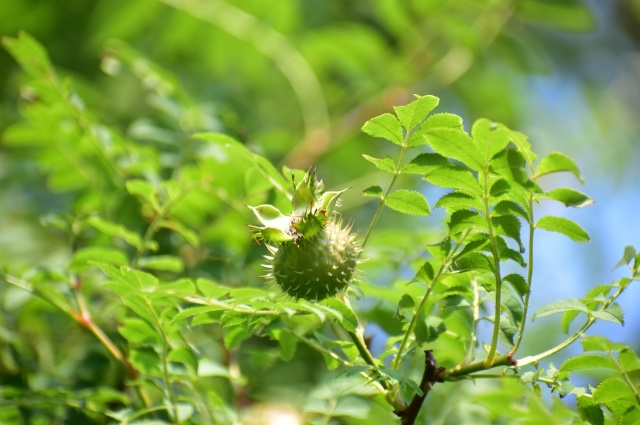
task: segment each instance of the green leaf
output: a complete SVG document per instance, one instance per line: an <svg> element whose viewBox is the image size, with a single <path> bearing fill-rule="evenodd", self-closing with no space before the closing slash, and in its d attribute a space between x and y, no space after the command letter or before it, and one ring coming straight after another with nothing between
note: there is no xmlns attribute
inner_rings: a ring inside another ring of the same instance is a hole
<svg viewBox="0 0 640 425"><path fill-rule="evenodd" d="M565 32L585 32L592 31L596 24L593 11L585 4L578 0L567 0L560 2L540 0L527 0L518 5L518 17L525 22L532 22L538 25L542 25Z"/></svg>
<svg viewBox="0 0 640 425"><path fill-rule="evenodd" d="M258 170L270 183L282 193L290 196L290 184L274 166L270 161L263 157L252 152L242 143L225 134L209 132L207 133L198 133L191 136L194 139L203 141L220 147L229 156L224 160L229 162L233 161L234 164L242 165L242 161Z"/></svg>
<svg viewBox="0 0 640 425"><path fill-rule="evenodd" d="M595 318L615 323L620 325L624 325L624 313L622 309L619 304L615 303L611 305L604 311L592 311L591 314Z"/></svg>
<svg viewBox="0 0 640 425"><path fill-rule="evenodd" d="M358 321L357 317L353 311L348 305L341 301L337 299L333 298L327 298L321 302L321 304L339 312L342 316L342 320L339 320L339 322L347 331L351 332L355 332L358 325Z"/></svg>
<svg viewBox="0 0 640 425"><path fill-rule="evenodd" d="M580 342L582 346L584 351L613 351L622 350L628 347L623 344L613 343L603 336L583 336Z"/></svg>
<svg viewBox="0 0 640 425"><path fill-rule="evenodd" d="M568 237L577 242L586 242L590 241L589 234L581 227L573 221L565 218L553 216L544 216L534 226L541 229L563 234Z"/></svg>
<svg viewBox="0 0 640 425"><path fill-rule="evenodd" d="M383 197L383 193L382 189L378 186L372 186L368 188L367 188L362 192L363 196L368 197L372 197L381 198Z"/></svg>
<svg viewBox="0 0 640 425"><path fill-rule="evenodd" d="M583 396L579 396L577 399L577 407L581 418L585 421L592 425L604 425L604 416L601 408L598 404L594 404L591 397Z"/></svg>
<svg viewBox="0 0 640 425"><path fill-rule="evenodd" d="M434 168L427 172L423 179L437 186L445 188L451 188L479 197L482 195L482 189L471 172L467 169L452 164L446 167L440 167Z"/></svg>
<svg viewBox="0 0 640 425"><path fill-rule="evenodd" d="M593 205L594 203L593 199L582 193L576 190L568 188L559 188L543 194L538 197L543 198L552 199L561 202L566 206L579 208Z"/></svg>
<svg viewBox="0 0 640 425"><path fill-rule="evenodd" d="M614 269L626 264L631 264L631 263L636 257L636 251L634 247L630 245L629 245L625 247L623 256L621 260L614 266Z"/></svg>
<svg viewBox="0 0 640 425"><path fill-rule="evenodd" d="M630 387L621 379L617 378L613 378L605 380L596 386L592 396L594 403L606 403L620 399L634 399L634 394Z"/></svg>
<svg viewBox="0 0 640 425"><path fill-rule="evenodd" d="M362 127L362 131L374 137L380 137L392 142L393 143L399 145L403 145L403 132L401 124L395 116L389 113L385 113L366 122Z"/></svg>
<svg viewBox="0 0 640 425"><path fill-rule="evenodd" d="M159 255L157 256L153 256L140 258L139 263L141 268L163 271L174 272L178 273L184 271L184 264L181 258L176 256L170 255Z"/></svg>
<svg viewBox="0 0 640 425"><path fill-rule="evenodd" d="M506 281L510 283L512 287L517 293L521 297L519 298L523 298L528 292L528 287L527 283L525 279L522 275L516 273L512 273L503 277L503 281Z"/></svg>
<svg viewBox="0 0 640 425"><path fill-rule="evenodd" d="M463 126L463 121L461 117L457 115L450 113L439 113L431 116L425 121L421 127L421 130L427 132L432 130L445 128L447 129L462 130Z"/></svg>
<svg viewBox="0 0 640 425"><path fill-rule="evenodd" d="M561 322L562 329L564 333L568 333L569 332L569 328L574 319L579 315L580 311L573 310L571 311L565 311L562 317Z"/></svg>
<svg viewBox="0 0 640 425"><path fill-rule="evenodd" d="M247 206L252 210L256 217L264 226L268 227L277 228L283 230L288 229L292 218L281 213L279 209L270 204L266 204L255 207Z"/></svg>
<svg viewBox="0 0 640 425"><path fill-rule="evenodd" d="M130 342L137 344L154 346L152 345L160 345L162 342L161 338L157 330L144 320L136 318L125 318L123 321L123 327L118 328L118 332L126 339Z"/></svg>
<svg viewBox="0 0 640 425"><path fill-rule="evenodd" d="M429 215L430 211L429 205L423 195L416 191L401 189L390 194L386 199L386 206L401 213L411 215L420 215L424 216Z"/></svg>
<svg viewBox="0 0 640 425"><path fill-rule="evenodd" d="M393 160L389 157L382 159L375 158L364 154L362 156L368 161L374 164L379 170L384 171L391 173L395 173L395 164Z"/></svg>
<svg viewBox="0 0 640 425"><path fill-rule="evenodd" d="M586 353L567 359L562 365L559 370L562 372L567 372L598 369L604 369L617 370L617 364L610 358L603 355L590 353Z"/></svg>
<svg viewBox="0 0 640 425"><path fill-rule="evenodd" d="M436 129L428 132L424 137L435 152L446 157L454 159L461 162L473 170L480 171L483 169L483 162L482 155L477 148L470 137L463 130L443 129Z"/></svg>
<svg viewBox="0 0 640 425"><path fill-rule="evenodd" d="M161 220L160 227L171 230L179 234L184 238L186 242L196 247L200 245L198 233L194 231L175 221L167 220Z"/></svg>
<svg viewBox="0 0 640 425"><path fill-rule="evenodd" d="M424 318L421 313L416 323L415 332L416 343L419 344L427 343L435 341L439 335L446 331L446 328L444 320L436 316L431 316Z"/></svg>
<svg viewBox="0 0 640 425"><path fill-rule="evenodd" d="M295 354L297 346L298 339L289 331L285 329L277 329L272 332L273 337L278 341L280 348L280 357L283 361L287 362L292 360Z"/></svg>
<svg viewBox="0 0 640 425"><path fill-rule="evenodd" d="M326 216L331 216L338 202L340 196L345 192L351 188L347 188L340 191L327 191L323 193L320 202L320 210L325 212Z"/></svg>
<svg viewBox="0 0 640 425"><path fill-rule="evenodd" d="M459 116L448 113L434 114L428 118L421 124L419 128L412 133L407 143L407 147L416 147L422 145L427 144L427 140L424 136L428 135L431 131L439 129L451 129L461 131L463 131L462 120Z"/></svg>
<svg viewBox="0 0 640 425"><path fill-rule="evenodd" d="M529 218L526 212L518 203L511 201L502 201L495 205L492 213L499 215L516 215L526 220Z"/></svg>
<svg viewBox="0 0 640 425"><path fill-rule="evenodd" d="M115 281L125 284L128 287L134 290L138 290L152 288L158 285L158 279L154 276L150 274L124 266L117 268L107 264L99 263L95 264L109 277Z"/></svg>
<svg viewBox="0 0 640 425"><path fill-rule="evenodd" d="M619 356L619 362L624 370L629 371L640 371L640 358L630 347L626 347L620 351ZM640 384L637 381L636 384Z"/></svg>
<svg viewBox="0 0 640 425"><path fill-rule="evenodd" d="M561 172L571 172L582 184L584 181L577 166L571 158L564 154L559 152L552 152L540 161L537 169L536 178L547 174Z"/></svg>
<svg viewBox="0 0 640 425"><path fill-rule="evenodd" d="M401 173L406 174L415 174L424 175L435 168L445 166L449 166L451 163L444 157L438 154L432 153L422 153L403 166L401 169Z"/></svg>
<svg viewBox="0 0 640 425"><path fill-rule="evenodd" d="M449 221L448 226L451 234L456 234L472 228L483 230L487 230L487 222L481 215L476 212L465 210L460 210L452 214Z"/></svg>
<svg viewBox="0 0 640 425"><path fill-rule="evenodd" d="M437 208L441 207L445 209L449 215L453 214L455 211L474 209L478 211L483 209L484 207L481 201L474 197L465 193L457 192L453 191L444 195L436 202L435 207Z"/></svg>
<svg viewBox="0 0 640 425"><path fill-rule="evenodd" d="M501 343L507 348L511 349L514 345L514 337L518 331L518 327L513 324L508 318L502 316L500 319L500 332L499 334Z"/></svg>
<svg viewBox="0 0 640 425"><path fill-rule="evenodd" d="M182 347L172 348L167 357L170 362L179 363L186 367L190 374L196 375L198 370L198 362L197 358L192 350Z"/></svg>
<svg viewBox="0 0 640 425"><path fill-rule="evenodd" d="M137 249L141 248L142 241L139 235L132 231L127 229L123 226L111 222L97 216L92 216L87 219L87 224L93 227L97 230L107 235L120 238L127 242L130 245Z"/></svg>
<svg viewBox="0 0 640 425"><path fill-rule="evenodd" d="M474 141L482 155L486 163L487 163L498 153L507 147L510 141L510 133L508 128L501 124L492 122L486 119L479 119L472 125L471 133Z"/></svg>
<svg viewBox="0 0 640 425"><path fill-rule="evenodd" d="M2 37L2 43L9 52L20 65L24 71L28 73L32 78L36 79L45 77L51 69L51 65L46 51L38 41L25 32L20 32L17 38Z"/></svg>
<svg viewBox="0 0 640 425"><path fill-rule="evenodd" d="M114 248L93 246L80 249L74 253L73 259L69 266L73 270L83 270L94 265L88 262L97 262L116 265L128 265L129 261L127 255L122 251Z"/></svg>
<svg viewBox="0 0 640 425"><path fill-rule="evenodd" d="M491 220L494 227L497 233L505 235L518 243L519 248L521 252L524 252L524 247L521 240L520 232L521 228L521 224L520 220L516 217L512 215L504 215L502 216L492 217Z"/></svg>
<svg viewBox="0 0 640 425"><path fill-rule="evenodd" d="M516 146L519 152L530 166L532 166L533 162L537 159L537 155L531 151L531 145L526 135L515 131L511 131L510 134L511 140Z"/></svg>
<svg viewBox="0 0 640 425"><path fill-rule="evenodd" d="M154 349L143 347L130 350L130 360L135 369L143 374L151 376L161 377L163 374L160 366L161 362L160 358Z"/></svg>
<svg viewBox="0 0 640 425"><path fill-rule="evenodd" d="M572 298L568 298L570 299L559 300L551 303L541 308L535 312L532 316L532 320L536 319L536 318L548 316L554 314L561 313L567 311L579 311L584 313L589 314L589 309L584 303L579 300Z"/></svg>
<svg viewBox="0 0 640 425"><path fill-rule="evenodd" d="M158 203L157 195L157 191L155 187L150 183L145 180L137 179L128 180L125 184L127 190L130 194L138 196L144 200L152 206L156 212L160 211L161 207Z"/></svg>
<svg viewBox="0 0 640 425"><path fill-rule="evenodd" d="M394 107L398 119L404 128L409 131L422 122L431 111L438 105L439 101L438 97L427 95L429 96L415 96L418 99L404 106L400 106Z"/></svg>

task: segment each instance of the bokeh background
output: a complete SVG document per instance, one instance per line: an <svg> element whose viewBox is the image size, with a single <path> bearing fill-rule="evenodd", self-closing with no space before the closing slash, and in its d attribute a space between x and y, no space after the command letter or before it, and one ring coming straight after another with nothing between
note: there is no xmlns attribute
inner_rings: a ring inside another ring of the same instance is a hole
<svg viewBox="0 0 640 425"><path fill-rule="evenodd" d="M200 116L200 128L228 133L278 164L305 169L315 165L329 188L354 187L344 198L344 215L365 227L375 206L359 194L366 187L386 181L360 155L385 156L389 147L360 133L364 121L410 100L413 93L440 96L439 110L462 115L468 128L476 118L486 117L529 135L535 152L542 155L558 149L575 159L587 183L583 187L570 175L557 175L542 182L545 186L569 185L589 194L597 203L587 208L572 211L556 205L541 205L540 214L553 213L577 220L591 235L592 243L579 245L554 234L539 233L536 242L537 256L532 311L553 299L582 296L588 288L621 277L625 271L612 271L627 244L640 247L640 0L363 0L333 1L285 0L271 1L249 0L12 0L0 2L0 35L16 36L23 29L42 42L61 74L72 78L85 99L103 121L134 137L162 143L178 143L162 121L165 106L152 97L133 72L124 68L111 52L133 48L175 75ZM16 268L60 262L65 243L39 226L39 216L65 209L65 199L55 195L40 172L28 160L30 152L5 146L0 138L0 263ZM19 120L18 107L22 77L15 63L4 50L0 51L0 132ZM609 324L598 325L594 331L638 347L640 285L632 285L621 301L627 317L625 328ZM526 339L522 355L549 346L560 331L544 326L554 320L539 319ZM404 222L396 213L386 212L380 226L438 226L438 217ZM418 186L432 200L435 192L427 186Z"/></svg>

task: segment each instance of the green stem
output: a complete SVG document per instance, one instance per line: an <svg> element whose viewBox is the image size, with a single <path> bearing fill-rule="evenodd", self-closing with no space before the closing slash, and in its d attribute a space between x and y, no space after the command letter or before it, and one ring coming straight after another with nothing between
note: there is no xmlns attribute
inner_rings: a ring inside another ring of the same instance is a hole
<svg viewBox="0 0 640 425"><path fill-rule="evenodd" d="M527 284L526 290L527 289L523 303L523 313L522 320L520 324L517 337L514 345L508 354L515 354L521 343L524 333L528 310L530 303L530 299L532 284L534 261L533 251L534 241L535 221L533 215L533 195L531 195L529 199L529 211L530 209L529 225L528 261Z"/></svg>
<svg viewBox="0 0 640 425"><path fill-rule="evenodd" d="M499 335L501 314L501 302L502 282L500 270L500 260L497 245L495 232L491 218L491 213L489 203L489 192L488 169L484 169L484 194L483 198L485 211L485 215L487 222L489 235L490 239L495 271L494 271L496 287L495 303L494 324L493 333L490 348L486 358L484 362L486 367L492 367L496 353Z"/></svg>
<svg viewBox="0 0 640 425"><path fill-rule="evenodd" d="M560 351L568 346L580 337L596 322L597 318L591 315L582 327L564 341L550 349L542 353L535 355L526 357L518 360L518 366L523 366L536 363L542 359L550 356ZM603 311L607 308L621 295L625 288L625 287L619 285L617 290L610 298L603 302L598 311Z"/></svg>
<svg viewBox="0 0 640 425"><path fill-rule="evenodd" d="M468 365L455 367L455 368L448 370L441 375L441 378L446 381L453 381L458 380L465 376L470 375L476 372L484 371L499 366L513 366L517 363L508 355L507 355L494 358L491 365L487 365L485 360L472 363ZM519 361L517 365L520 365Z"/></svg>
<svg viewBox="0 0 640 425"><path fill-rule="evenodd" d="M447 256L443 261L438 271L431 282L424 296L417 307L404 335L395 357L394 358L391 368L395 370L399 368L402 355L415 328L419 315L431 293L440 279L444 274L448 268L452 260L457 253L458 249L461 247L463 242L471 231L469 229L463 236L457 246L449 252Z"/></svg>
<svg viewBox="0 0 640 425"><path fill-rule="evenodd" d="M179 425L182 423L179 415L179 411L176 400L175 395L172 388L172 385L169 373L168 360L168 345L166 335L163 329L161 329L163 340L163 344L162 349L163 353L162 358L163 368L163 372L166 389L169 400L171 404L171 408L174 418L174 422Z"/></svg>
<svg viewBox="0 0 640 425"><path fill-rule="evenodd" d="M473 358L477 342L477 327L480 320L480 303L479 288L477 283L475 279L471 279L471 283L473 291L472 310L473 320L471 332L470 341L467 353L464 360L462 364L464 365L469 363Z"/></svg>
<svg viewBox="0 0 640 425"><path fill-rule="evenodd" d="M365 236L362 243L361 247L364 248L367 244L374 228L380 216L386 200L400 175L400 171L407 149L407 143L409 139L409 133L408 131L404 138L401 149L398 159L396 163L395 170L393 177L380 201L380 202L369 227Z"/></svg>

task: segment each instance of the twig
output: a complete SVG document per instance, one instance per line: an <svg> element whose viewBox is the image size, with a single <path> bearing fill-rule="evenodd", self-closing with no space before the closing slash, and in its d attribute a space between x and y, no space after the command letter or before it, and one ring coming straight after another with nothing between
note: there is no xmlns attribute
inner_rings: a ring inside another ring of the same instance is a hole
<svg viewBox="0 0 640 425"><path fill-rule="evenodd" d="M420 385L420 389L423 394L416 393L411 402L406 408L400 411L395 411L394 413L401 418L401 425L413 425L416 420L424 401L436 382L442 382L442 381L439 375L444 371L444 368L439 368L431 350L425 350L425 368Z"/></svg>

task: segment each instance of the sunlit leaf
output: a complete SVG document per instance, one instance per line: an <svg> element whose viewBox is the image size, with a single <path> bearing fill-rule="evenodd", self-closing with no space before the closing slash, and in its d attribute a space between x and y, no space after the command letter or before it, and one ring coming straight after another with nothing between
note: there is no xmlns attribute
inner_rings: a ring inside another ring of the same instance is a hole
<svg viewBox="0 0 640 425"><path fill-rule="evenodd" d="M437 186L445 188L452 188L479 197L482 195L482 189L473 175L470 171L464 168L452 165L445 167L440 167L434 168L427 172L423 179Z"/></svg>
<svg viewBox="0 0 640 425"><path fill-rule="evenodd" d="M383 193L382 189L378 186L371 186L362 192L363 196L370 197L382 198L383 194Z"/></svg>
<svg viewBox="0 0 640 425"><path fill-rule="evenodd" d="M161 339L157 330L153 328L150 324L143 320L135 318L125 318L123 321L123 325L117 330L121 335L130 342L145 345L152 345L161 344Z"/></svg>
<svg viewBox="0 0 640 425"><path fill-rule="evenodd" d="M20 32L18 38L2 37L2 43L20 64L23 69L33 78L43 78L51 68L51 65L47 53L40 43L26 32Z"/></svg>
<svg viewBox="0 0 640 425"><path fill-rule="evenodd" d="M429 132L424 136L429 144L435 152L446 157L449 157L461 162L473 170L480 171L483 169L483 163L482 154L478 151L477 147L469 136L464 131L448 129L437 129Z"/></svg>
<svg viewBox="0 0 640 425"><path fill-rule="evenodd" d="M327 298L320 303L324 305L339 312L342 316L342 320L339 321L342 326L349 332L355 332L356 328L358 325L358 321L357 317L351 308L345 303L334 298Z"/></svg>
<svg viewBox="0 0 640 425"><path fill-rule="evenodd" d="M481 211L484 207L481 201L476 197L460 192L451 192L444 195L436 202L435 206L436 208L441 207L445 209L450 214L460 210L467 210L474 209L477 211Z"/></svg>
<svg viewBox="0 0 640 425"><path fill-rule="evenodd" d="M494 123L486 119L479 119L472 125L471 134L475 143L482 154L486 162L488 162L498 153L507 147L510 141L510 131L503 125L498 123Z"/></svg>
<svg viewBox="0 0 640 425"><path fill-rule="evenodd" d="M404 214L415 215L429 215L430 211L429 205L423 195L418 192L404 189L400 189L388 195L385 205L394 210Z"/></svg>
<svg viewBox="0 0 640 425"><path fill-rule="evenodd" d="M614 360L606 356L598 354L586 353L567 359L560 368L560 371L577 371L597 369L602 369L617 370L617 366Z"/></svg>
<svg viewBox="0 0 640 425"><path fill-rule="evenodd" d="M581 208L582 207L594 205L594 201L586 195L576 190L568 188L558 188L540 195L541 198L553 199L563 203L566 206Z"/></svg>
<svg viewBox="0 0 640 425"><path fill-rule="evenodd" d="M615 378L605 380L596 386L595 390L593 392L593 401L596 403L605 403L617 400L618 399L625 398L634 399L634 391L621 379Z"/></svg>
<svg viewBox="0 0 640 425"><path fill-rule="evenodd" d="M553 216L544 216L536 222L535 227L546 230L563 234L577 242L586 242L590 241L589 234L576 223L566 218Z"/></svg>
<svg viewBox="0 0 640 425"><path fill-rule="evenodd" d="M633 262L636 257L636 251L634 246L629 245L625 247L623 256L621 260L614 266L614 269L626 264L630 264Z"/></svg>
<svg viewBox="0 0 640 425"><path fill-rule="evenodd" d="M404 106L398 106L394 107L397 116L399 121L406 130L410 130L422 122L431 111L438 105L439 101L438 97L427 95L429 96L416 96L416 100Z"/></svg>
<svg viewBox="0 0 640 425"><path fill-rule="evenodd" d="M537 177L552 173L561 172L571 172L582 184L584 181L577 166L573 160L563 153L557 152L552 152L541 160L538 166L536 175Z"/></svg>
<svg viewBox="0 0 640 425"><path fill-rule="evenodd" d="M362 131L370 135L370 136L383 138L397 145L402 145L403 141L403 132L401 124L395 116L389 113L385 113L366 122L362 127Z"/></svg>
<svg viewBox="0 0 640 425"><path fill-rule="evenodd" d="M568 299L558 300L551 303L541 308L535 312L532 316L532 320L536 319L536 318L548 316L554 314L561 313L567 311L576 311L583 312L587 314L589 313L589 309L584 303L576 299L570 298Z"/></svg>
<svg viewBox="0 0 640 425"><path fill-rule="evenodd" d="M361 155L368 161L374 164L379 170L384 171L391 173L395 173L395 164L393 160L389 157L382 159L375 158L368 155Z"/></svg>

